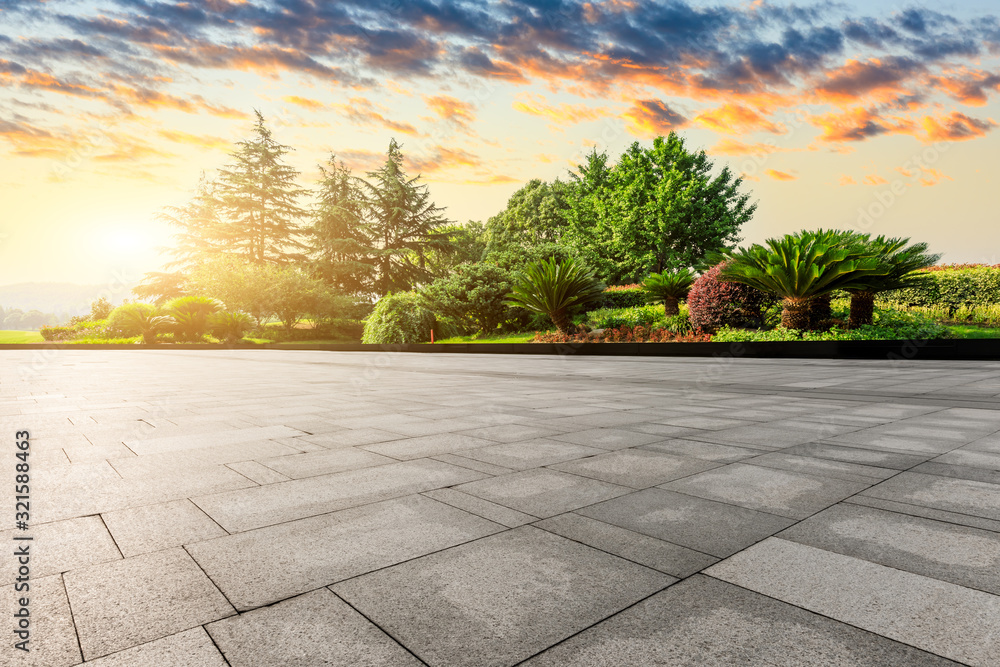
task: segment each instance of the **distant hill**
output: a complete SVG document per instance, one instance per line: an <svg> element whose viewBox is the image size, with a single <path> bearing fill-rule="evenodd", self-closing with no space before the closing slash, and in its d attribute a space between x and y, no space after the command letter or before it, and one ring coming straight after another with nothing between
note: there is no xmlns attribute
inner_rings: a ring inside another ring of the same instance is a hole
<svg viewBox="0 0 1000 667"><path fill-rule="evenodd" d="M134 298L130 291L132 285L111 290L108 285L82 285L71 283L21 283L0 286L0 306L7 310L15 308L25 311L36 310L46 313L54 313L61 316L83 315L90 312L90 303L103 295L115 304L120 303L127 298Z"/></svg>

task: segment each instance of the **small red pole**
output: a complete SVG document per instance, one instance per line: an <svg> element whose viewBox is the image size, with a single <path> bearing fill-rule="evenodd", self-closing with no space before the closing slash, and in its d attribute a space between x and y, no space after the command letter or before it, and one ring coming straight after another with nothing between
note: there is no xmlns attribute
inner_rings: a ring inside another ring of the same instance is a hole
<svg viewBox="0 0 1000 667"><path fill-rule="evenodd" d="M434 342L434 331L432 328L430 331L430 336L431 340L430 341L432 345Z"/></svg>

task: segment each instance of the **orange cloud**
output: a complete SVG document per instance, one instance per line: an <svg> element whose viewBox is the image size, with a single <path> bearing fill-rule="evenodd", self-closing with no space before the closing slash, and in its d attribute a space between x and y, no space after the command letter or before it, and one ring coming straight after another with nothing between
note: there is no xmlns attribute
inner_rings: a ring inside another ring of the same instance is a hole
<svg viewBox="0 0 1000 667"><path fill-rule="evenodd" d="M170 141L177 143L192 145L202 148L211 149L228 149L233 146L232 142L220 137L196 135L184 132L171 130L160 130L159 135Z"/></svg>
<svg viewBox="0 0 1000 667"><path fill-rule="evenodd" d="M982 137L994 128L998 124L991 119L985 120L979 120L968 116L958 111L954 111L944 118L925 117L922 124L929 141L962 141Z"/></svg>
<svg viewBox="0 0 1000 667"><path fill-rule="evenodd" d="M922 186L927 187L932 187L944 180L954 181L954 179L933 168L925 167L921 167L922 176L918 179Z"/></svg>
<svg viewBox="0 0 1000 667"><path fill-rule="evenodd" d="M455 98L450 96L441 95L437 96L426 96L423 98L428 107L444 120L452 122L461 127L467 128L469 124L475 121L475 107L470 103Z"/></svg>
<svg viewBox="0 0 1000 667"><path fill-rule="evenodd" d="M685 117L676 112L663 102L658 100L637 100L633 106L621 116L628 121L628 131L639 136L648 136L665 134L672 130L683 126L688 122Z"/></svg>
<svg viewBox="0 0 1000 667"><path fill-rule="evenodd" d="M363 125L375 125L385 127L404 134L415 135L419 133L414 126L408 123L394 121L386 118L376 110L375 106L367 99L360 97L350 98L348 105L336 105L353 122Z"/></svg>
<svg viewBox="0 0 1000 667"><path fill-rule="evenodd" d="M479 167L482 163L479 157L460 149L451 149L440 146L436 146L428 156L411 155L406 158L407 168L420 173L431 173L457 167Z"/></svg>
<svg viewBox="0 0 1000 667"><path fill-rule="evenodd" d="M886 119L870 109L858 107L843 113L828 113L811 118L810 122L823 130L820 141L836 143L861 141L884 134L893 133L913 134L917 131L915 124L908 119L898 118Z"/></svg>
<svg viewBox="0 0 1000 667"><path fill-rule="evenodd" d="M546 105L544 98L524 102L518 101L513 104L512 108L526 114L549 118L559 124L573 124L581 122L597 120L609 114L607 108L593 108L583 105L572 105L563 103L556 107Z"/></svg>
<svg viewBox="0 0 1000 667"><path fill-rule="evenodd" d="M782 181L792 181L797 180L798 177L792 174L785 172L780 171L773 169L769 169L765 171L768 176L775 180Z"/></svg>
<svg viewBox="0 0 1000 667"><path fill-rule="evenodd" d="M700 113L694 119L695 123L713 131L731 134L741 134L761 130L776 134L784 133L785 128L771 122L757 112L745 106L734 104L726 104L721 107Z"/></svg>
<svg viewBox="0 0 1000 667"><path fill-rule="evenodd" d="M931 85L941 88L946 94L968 106L982 107L988 103L989 93L1000 91L1000 73L996 74L983 71L969 71L964 68L955 72L949 72L943 76L930 78Z"/></svg>
<svg viewBox="0 0 1000 667"><path fill-rule="evenodd" d="M866 176L863 180L863 183L870 185L881 185L886 184L889 182L884 178L875 174Z"/></svg>
<svg viewBox="0 0 1000 667"><path fill-rule="evenodd" d="M294 95L284 96L282 99L287 102L307 109L311 111L320 111L326 108L326 105L319 101Z"/></svg>
<svg viewBox="0 0 1000 667"><path fill-rule="evenodd" d="M781 150L777 147L769 144L761 143L748 144L732 139L727 138L721 140L713 147L709 151L713 153L733 156L770 154Z"/></svg>
<svg viewBox="0 0 1000 667"><path fill-rule="evenodd" d="M869 101L888 102L895 98L909 94L906 83L924 72L925 68L921 63L907 58L887 57L882 59L872 58L865 62L850 60L843 66L828 73L826 81L816 86L814 96L820 102L843 104L857 102L863 97Z"/></svg>
<svg viewBox="0 0 1000 667"><path fill-rule="evenodd" d="M852 177L848 175L842 175L839 181L839 185L844 186L856 185L857 181Z"/></svg>

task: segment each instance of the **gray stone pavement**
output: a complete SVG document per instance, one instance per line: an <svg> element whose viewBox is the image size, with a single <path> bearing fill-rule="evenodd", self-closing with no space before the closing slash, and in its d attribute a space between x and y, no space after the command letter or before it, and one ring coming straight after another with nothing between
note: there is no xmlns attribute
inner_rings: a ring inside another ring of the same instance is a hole
<svg viewBox="0 0 1000 667"><path fill-rule="evenodd" d="M12 554L13 536L31 535L31 653L12 648L15 560L8 555L2 569L0 665L193 667L221 665L463 666L746 665L1000 665L1000 363L430 355L301 351L17 351L0 351L0 420L3 424L1 553ZM31 530L13 528L14 433L31 431Z"/></svg>

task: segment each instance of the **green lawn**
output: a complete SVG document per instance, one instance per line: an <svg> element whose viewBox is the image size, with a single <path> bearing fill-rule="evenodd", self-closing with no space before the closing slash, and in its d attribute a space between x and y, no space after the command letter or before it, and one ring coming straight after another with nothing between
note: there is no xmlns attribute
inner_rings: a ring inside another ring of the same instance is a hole
<svg viewBox="0 0 1000 667"><path fill-rule="evenodd" d="M951 325L946 325L949 331L955 336L959 338L970 339L1000 339L1000 328L980 326L976 325L961 325L953 324Z"/></svg>
<svg viewBox="0 0 1000 667"><path fill-rule="evenodd" d="M0 330L0 344L9 344L40 343L45 341L38 331L22 331Z"/></svg>
<svg viewBox="0 0 1000 667"><path fill-rule="evenodd" d="M523 333L495 336L485 337L464 336L437 340L434 343L489 343L493 344L504 343L529 343L535 336L536 332Z"/></svg>

